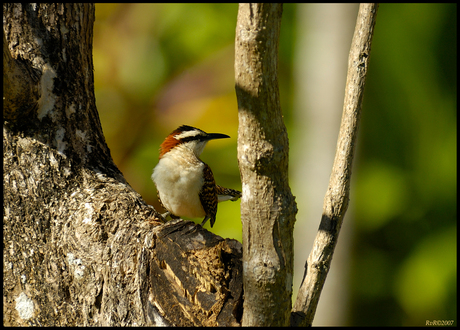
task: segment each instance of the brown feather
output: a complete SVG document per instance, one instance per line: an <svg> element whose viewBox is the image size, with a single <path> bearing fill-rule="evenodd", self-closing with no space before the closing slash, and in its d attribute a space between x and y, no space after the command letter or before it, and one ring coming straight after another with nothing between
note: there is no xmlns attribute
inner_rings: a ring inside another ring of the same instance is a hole
<svg viewBox="0 0 460 330"><path fill-rule="evenodd" d="M239 191L228 188L223 187L219 185L216 185L216 191L217 195L225 195L235 197L230 200L235 201L242 196L241 192Z"/></svg>
<svg viewBox="0 0 460 330"><path fill-rule="evenodd" d="M216 190L216 186L213 174L211 169L206 163L203 171L204 183L199 195L200 200L206 215L201 225L203 226L209 218L210 220L211 229L212 228L216 218L218 200L218 196Z"/></svg>
<svg viewBox="0 0 460 330"><path fill-rule="evenodd" d="M177 135L177 130L175 131L173 131L163 142L160 146L160 154L159 158L161 159L163 155L170 151L173 148L177 145L180 144L180 141L173 137L176 135Z"/></svg>

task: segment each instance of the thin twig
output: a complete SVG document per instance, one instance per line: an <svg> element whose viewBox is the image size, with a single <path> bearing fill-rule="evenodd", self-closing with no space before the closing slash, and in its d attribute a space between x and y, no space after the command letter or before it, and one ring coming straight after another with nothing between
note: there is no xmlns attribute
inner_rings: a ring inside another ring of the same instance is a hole
<svg viewBox="0 0 460 330"><path fill-rule="evenodd" d="M327 192L324 199L323 212L319 230L315 239L313 247L306 264L304 277L291 316L291 326L310 326L313 321L320 295L328 273L344 216L348 206L352 165L355 148L362 101L370 54L371 45L378 5L374 4L360 4L355 30L349 55L347 81L342 118L335 158Z"/></svg>

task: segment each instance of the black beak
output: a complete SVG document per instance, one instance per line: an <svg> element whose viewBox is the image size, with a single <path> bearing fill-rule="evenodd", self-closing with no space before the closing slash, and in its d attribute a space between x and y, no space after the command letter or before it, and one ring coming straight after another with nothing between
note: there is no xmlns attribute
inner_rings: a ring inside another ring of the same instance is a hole
<svg viewBox="0 0 460 330"><path fill-rule="evenodd" d="M216 133L207 133L207 135L206 139L209 140L217 139L230 138L230 136L224 134Z"/></svg>

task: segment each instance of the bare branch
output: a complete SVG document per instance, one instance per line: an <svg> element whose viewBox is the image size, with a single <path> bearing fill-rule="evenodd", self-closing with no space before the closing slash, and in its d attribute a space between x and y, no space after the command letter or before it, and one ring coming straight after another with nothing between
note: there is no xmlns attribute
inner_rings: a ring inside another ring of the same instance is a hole
<svg viewBox="0 0 460 330"><path fill-rule="evenodd" d="M282 4L240 4L237 23L235 50L235 74L239 116L238 157L243 189L241 204L241 211L243 227L243 267L244 299L242 325L257 326L285 326L289 324L291 305L293 266L293 228L296 211L296 205L288 184L288 138L281 111L277 78L278 44L281 21Z"/></svg>
<svg viewBox="0 0 460 330"><path fill-rule="evenodd" d="M291 324L297 326L304 326L312 324L321 292L328 273L344 216L348 206L352 164L354 154L363 95L368 66L372 40L378 5L374 4L360 4L358 16L349 56L346 90L342 119L338 140L336 154L333 166L328 189L324 199L323 213L319 229L306 265L306 270L291 317Z"/></svg>

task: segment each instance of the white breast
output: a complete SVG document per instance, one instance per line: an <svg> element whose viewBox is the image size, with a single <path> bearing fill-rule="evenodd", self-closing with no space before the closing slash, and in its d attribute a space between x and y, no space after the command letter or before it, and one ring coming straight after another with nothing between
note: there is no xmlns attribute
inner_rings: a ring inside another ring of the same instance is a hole
<svg viewBox="0 0 460 330"><path fill-rule="evenodd" d="M204 164L195 157L185 157L180 153L169 152L162 157L157 165L154 169L151 177L158 189L161 201L166 209L176 216L196 218L206 216L199 197L199 193L204 181L202 173L203 173Z"/></svg>

